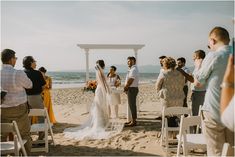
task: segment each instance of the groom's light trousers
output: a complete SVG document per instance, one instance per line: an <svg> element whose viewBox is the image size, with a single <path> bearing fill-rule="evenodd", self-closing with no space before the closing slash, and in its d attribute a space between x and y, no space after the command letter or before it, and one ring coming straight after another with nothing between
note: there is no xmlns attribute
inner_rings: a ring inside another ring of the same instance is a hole
<svg viewBox="0 0 235 157"><path fill-rule="evenodd" d="M131 112L133 121L134 120L138 119L137 118L137 109L136 102L138 91L139 93L138 87L129 87L128 90L127 94L128 98L128 102Z"/></svg>

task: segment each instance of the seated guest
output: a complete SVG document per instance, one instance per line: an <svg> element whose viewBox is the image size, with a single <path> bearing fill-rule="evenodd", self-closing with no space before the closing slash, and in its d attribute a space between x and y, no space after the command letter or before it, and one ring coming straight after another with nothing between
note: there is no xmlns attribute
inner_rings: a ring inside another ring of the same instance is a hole
<svg viewBox="0 0 235 157"><path fill-rule="evenodd" d="M160 98L161 103L163 107L171 107L182 106L183 108L184 98L184 93L183 89L185 84L185 80L183 75L178 71L175 69L176 65L176 61L172 58L171 57L167 57L163 59L163 69L162 76L157 79L156 86L157 93ZM179 121L178 117L174 116L172 117L168 117L168 126L173 127L177 127L178 125L178 121Z"/></svg>
<svg viewBox="0 0 235 157"><path fill-rule="evenodd" d="M112 104L109 104L109 113L111 118L117 118L118 116L118 104L121 104L121 100L120 95L119 93L112 93L111 96L112 102L111 100ZM112 88L110 89L115 88L121 85L121 81L120 76L116 74L116 69L118 69L114 66L111 66L110 69L110 71L107 76L107 81L111 87Z"/></svg>
<svg viewBox="0 0 235 157"><path fill-rule="evenodd" d="M27 152L28 156L30 154L31 146L32 146L30 134L30 123L28 115L28 113L27 96L25 91L26 87L27 89L32 88L32 82L27 76L24 71L14 69L15 63L16 65L17 57L14 55L16 54L13 50L9 49L6 49L1 52L1 60L3 64L2 66L1 73L1 88L7 91L7 92L6 96L5 94L1 92L1 96L5 95L4 100L5 101L1 101L1 106L0 104L1 112L1 122L4 123L11 123L12 121L16 121L21 135L23 140L24 139L28 141L25 144L25 148ZM6 135L1 135L1 140L4 141L6 140Z"/></svg>
<svg viewBox="0 0 235 157"><path fill-rule="evenodd" d="M46 85L44 86L42 94L44 105L47 109L49 117L51 123L56 123L55 117L53 111L51 96L50 90L52 89L52 81L51 77L47 76L46 74L47 70L43 67L40 67L39 70L42 74L44 78L45 82L46 80Z"/></svg>
<svg viewBox="0 0 235 157"><path fill-rule="evenodd" d="M31 108L36 109L44 109L44 107L43 100L41 95L43 88L43 87L46 83L40 71L34 70L36 67L36 62L32 56L25 56L23 60L23 67L25 68L25 72L29 78L32 82L33 84L33 88L31 89L26 89L27 96L28 100L28 102ZM42 140L44 136L44 132L40 132L39 135L39 140ZM39 117L39 122L42 123L44 122L44 118L43 117Z"/></svg>
<svg viewBox="0 0 235 157"><path fill-rule="evenodd" d="M234 132L234 111L234 63L234 56L232 55L230 55L225 73L222 84L221 85L222 89L221 94L220 104L221 112L221 118L222 122L227 128L233 132Z"/></svg>
<svg viewBox="0 0 235 157"><path fill-rule="evenodd" d="M192 115L194 116L198 115L199 110L199 106L202 105L203 105L206 91L206 89L205 85L197 86L195 86L194 81L194 76L196 72L197 74L198 68L195 67L193 73L191 74L187 73L182 69L178 67L177 70L181 72L184 76L186 80L191 82L191 87L192 93L191 97L192 105ZM202 62L206 55L204 51L202 50L198 50L194 52L193 57L194 63L197 60L201 60L201 62Z"/></svg>

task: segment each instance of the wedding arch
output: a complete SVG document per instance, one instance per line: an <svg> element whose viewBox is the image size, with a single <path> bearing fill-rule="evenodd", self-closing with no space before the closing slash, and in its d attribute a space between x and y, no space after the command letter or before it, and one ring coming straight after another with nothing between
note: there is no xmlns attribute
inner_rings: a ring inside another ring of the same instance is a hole
<svg viewBox="0 0 235 157"><path fill-rule="evenodd" d="M90 50L101 49L110 49L121 50L125 50L130 49L134 51L134 55L136 59L136 60L138 64L138 51L144 47L146 45L142 44L77 44L77 46L81 48L83 50L84 50L86 58L86 81L90 80L89 79L89 52Z"/></svg>

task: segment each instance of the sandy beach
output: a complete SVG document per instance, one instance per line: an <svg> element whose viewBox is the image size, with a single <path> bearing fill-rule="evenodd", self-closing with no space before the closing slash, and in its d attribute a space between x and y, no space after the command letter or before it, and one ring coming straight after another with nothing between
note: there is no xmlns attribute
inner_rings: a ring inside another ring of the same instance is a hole
<svg viewBox="0 0 235 157"><path fill-rule="evenodd" d="M35 153L32 155L60 156L91 156L95 155L102 156L150 156L155 155L163 156L164 152L159 144L159 139L157 136L160 130L161 126L160 121L154 119L160 114L161 107L159 102L154 91L154 85L146 84L140 86L139 98L140 106L139 104L138 121L136 127L129 128L125 128L121 133L109 139L103 140L82 140L80 141L72 139L68 139L64 137L63 132L65 128L71 127L75 127L85 122L88 116L88 111L91 103L94 97L94 94L90 92L83 92L83 88L55 89L52 90L52 96L54 111L57 122L53 127L55 142L56 140L56 146L50 145L50 149L49 153ZM127 97L125 93L121 93L121 100L122 104L119 105L119 119L125 123L126 119Z"/></svg>
<svg viewBox="0 0 235 157"><path fill-rule="evenodd" d="M139 108L138 113L137 126L129 128L124 128L121 133L109 139L95 140L78 140L65 138L63 133L64 129L71 127L76 127L82 124L88 119L89 109L94 97L94 93L90 92L84 92L82 88L77 88L55 89L51 90L54 111L57 122L53 127L55 141L56 145L49 145L49 153L40 152L38 153L33 153L30 155L45 156L166 156L165 152L160 145L160 141L161 121L156 119L161 113L161 108L160 100L157 98L154 84L141 84L139 87ZM127 97L125 93L121 93L121 103L119 106L119 120L126 123L127 101ZM201 156L205 155L203 151L193 155ZM171 152L170 156L175 156L177 152Z"/></svg>

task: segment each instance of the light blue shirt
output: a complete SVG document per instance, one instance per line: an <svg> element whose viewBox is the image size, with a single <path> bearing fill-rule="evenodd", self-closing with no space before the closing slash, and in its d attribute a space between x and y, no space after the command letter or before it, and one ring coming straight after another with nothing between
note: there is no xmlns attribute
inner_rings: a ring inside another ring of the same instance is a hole
<svg viewBox="0 0 235 157"><path fill-rule="evenodd" d="M204 91L205 93L206 89L205 85L203 85L200 87L195 86L194 83L191 83L191 90L194 91ZM195 68L192 74L194 77L196 73L197 75L198 70Z"/></svg>
<svg viewBox="0 0 235 157"><path fill-rule="evenodd" d="M218 47L217 51L208 53L203 61L200 69L195 75L196 78L201 84L206 85L207 89L206 90L205 100L203 105L202 110L210 112L214 120L222 124L222 123L220 119L220 102L221 90L220 85L222 82L223 78L226 68L230 51L230 50L229 46L223 46L219 48Z"/></svg>

